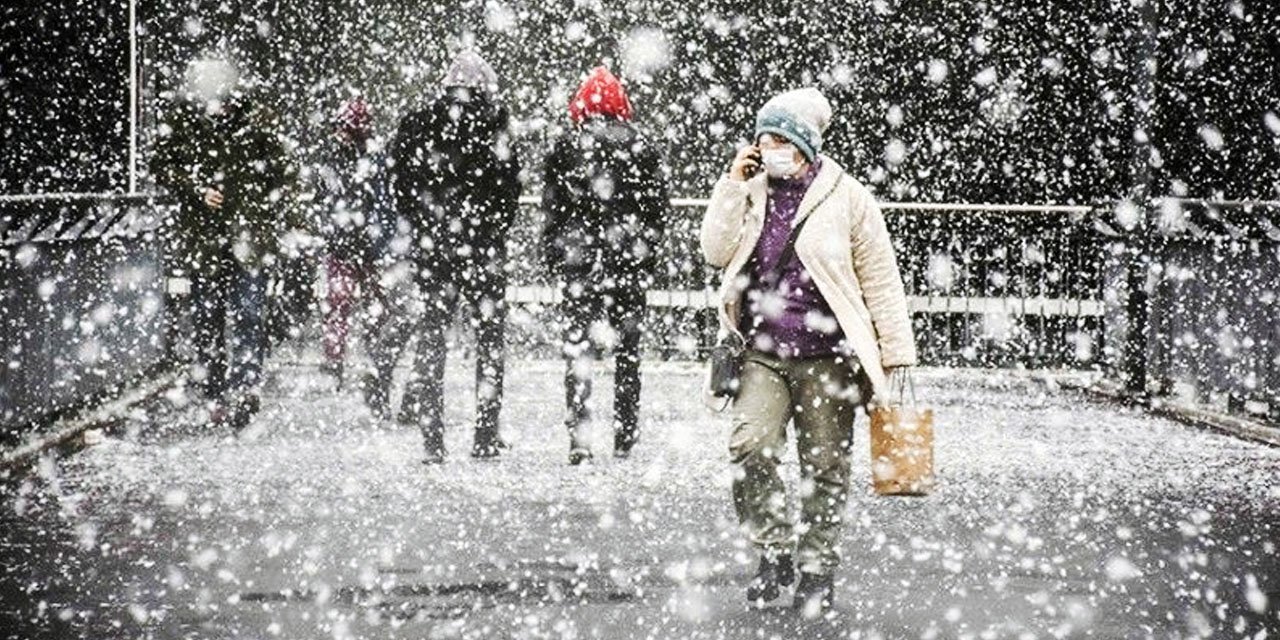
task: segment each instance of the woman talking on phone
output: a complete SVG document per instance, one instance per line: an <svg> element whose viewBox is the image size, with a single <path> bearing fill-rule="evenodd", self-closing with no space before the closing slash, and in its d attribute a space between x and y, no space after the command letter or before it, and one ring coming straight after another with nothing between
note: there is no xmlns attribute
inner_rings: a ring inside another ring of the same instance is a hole
<svg viewBox="0 0 1280 640"><path fill-rule="evenodd" d="M742 148L715 186L701 226L701 246L706 261L724 269L719 299L721 333L743 341L733 405L730 451L734 465L733 498L739 521L761 555L759 569L747 588L747 600L758 605L772 600L801 573L792 605L810 615L831 606L835 571L839 562L839 537L850 481L850 450L856 409L886 395L890 378L917 361L904 287L884 219L871 193L831 158L821 154L822 138L832 118L831 104L814 88L783 93L768 101L756 116L755 144ZM786 442L786 424L793 419L803 483L799 527L788 518L788 493L777 470Z"/></svg>

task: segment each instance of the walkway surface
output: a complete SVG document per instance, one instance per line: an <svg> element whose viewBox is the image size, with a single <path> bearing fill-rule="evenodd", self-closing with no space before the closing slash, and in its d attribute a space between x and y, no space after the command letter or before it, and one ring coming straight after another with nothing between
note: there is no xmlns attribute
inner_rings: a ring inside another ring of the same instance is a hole
<svg viewBox="0 0 1280 640"><path fill-rule="evenodd" d="M467 458L471 406L468 373L461 365L449 369L450 460L442 467L422 467L417 432L373 420L352 391L337 391L312 368L276 364L263 414L242 439L202 426L203 414L175 392L132 416L119 432L82 451L40 464L36 473L0 482L0 638L843 638L1278 637L1280 630L1280 451L1085 399L1043 383L964 373L933 372L919 394L937 410L938 493L924 499L878 498L870 490L865 417L859 419L854 491L838 580L838 607L824 618L806 619L780 607L746 609L741 591L756 562L733 524L725 452L728 424L699 405L697 368L660 364L646 369L642 443L630 461L602 457L586 468L567 467L559 365L517 361L510 369L504 432L514 447L498 462ZM596 415L608 415L609 385L599 384ZM603 453L610 437L602 423L592 433Z"/></svg>

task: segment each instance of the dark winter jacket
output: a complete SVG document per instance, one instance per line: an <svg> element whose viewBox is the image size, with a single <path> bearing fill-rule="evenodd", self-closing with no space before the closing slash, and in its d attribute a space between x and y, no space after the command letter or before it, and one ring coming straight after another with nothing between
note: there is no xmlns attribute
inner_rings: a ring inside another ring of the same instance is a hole
<svg viewBox="0 0 1280 640"><path fill-rule="evenodd" d="M243 263L255 267L278 251L279 236L286 227L284 197L292 175L272 112L244 97L231 101L221 114L208 115L201 105L186 101L176 101L160 130L151 167L156 180L178 201L178 212L168 229L176 246L175 256L185 268L196 269L215 265L209 258L231 252ZM204 203L204 190L210 187L220 189L225 199L220 209L211 208Z"/></svg>
<svg viewBox="0 0 1280 640"><path fill-rule="evenodd" d="M425 108L403 117L392 148L393 187L397 213L410 223L416 234L415 250L420 270L428 277L464 286L490 282L492 286L502 283L506 259L505 243L518 208L520 188L518 160L508 137L509 113L484 91L450 88Z"/></svg>
<svg viewBox="0 0 1280 640"><path fill-rule="evenodd" d="M630 124L617 119L596 117L561 136L548 157L542 203L546 218L543 234L543 255L553 273L567 280L613 287L648 287L651 283L668 206L668 187L658 151Z"/></svg>
<svg viewBox="0 0 1280 640"><path fill-rule="evenodd" d="M316 231L324 238L328 254L338 259L364 266L373 266L381 257L388 239L394 232L394 215L391 210L385 154L368 151L355 144L334 139L323 160L315 167L316 197Z"/></svg>

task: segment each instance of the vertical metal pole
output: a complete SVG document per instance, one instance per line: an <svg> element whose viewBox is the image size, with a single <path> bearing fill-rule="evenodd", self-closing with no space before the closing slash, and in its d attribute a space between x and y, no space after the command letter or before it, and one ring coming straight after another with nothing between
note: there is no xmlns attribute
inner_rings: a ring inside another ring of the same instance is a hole
<svg viewBox="0 0 1280 640"><path fill-rule="evenodd" d="M129 0L129 15L128 19L129 37L129 143L128 194L137 194L138 120L138 61L137 38L137 13L136 0Z"/></svg>
<svg viewBox="0 0 1280 640"><path fill-rule="evenodd" d="M1152 236L1155 231L1151 225L1153 201L1151 191L1152 181L1150 157L1155 125L1154 110L1157 51L1155 39L1156 19L1154 2L1149 1L1138 8L1138 38L1133 101L1135 108L1134 126L1144 132L1144 138L1136 143L1132 159L1130 197L1143 213L1140 223L1128 232L1126 258L1128 262L1126 312L1128 323L1124 364L1127 390L1138 398L1146 399L1151 371L1151 303L1147 289L1147 281L1158 244Z"/></svg>

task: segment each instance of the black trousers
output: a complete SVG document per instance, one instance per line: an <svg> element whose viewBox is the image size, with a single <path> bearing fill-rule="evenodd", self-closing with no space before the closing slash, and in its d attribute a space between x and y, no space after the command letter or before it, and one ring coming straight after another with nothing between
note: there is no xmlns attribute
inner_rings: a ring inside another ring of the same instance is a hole
<svg viewBox="0 0 1280 640"><path fill-rule="evenodd" d="M587 402L591 394L590 362L601 355L604 345L592 328L598 322L607 323L615 338L613 349L615 360L615 392L614 411L615 445L630 447L638 437L638 413L641 388L640 365L640 348L641 326L645 310L645 289L633 287L602 290L568 287L562 307L565 321L562 352L566 360L566 400L569 416L566 424L572 437L580 425L590 417Z"/></svg>
<svg viewBox="0 0 1280 640"><path fill-rule="evenodd" d="M374 359L380 389L389 389L395 364L407 343L415 334L418 340L412 368L402 401L400 420L419 423L428 450L443 448L444 414L444 374L447 354L446 333L460 307L466 320L476 333L476 354L475 387L477 406L476 443L485 445L497 438L503 391L505 367L505 326L507 310L505 300L505 277L474 281L462 286L433 277L425 277L417 282L423 309L414 322L388 322L388 329L377 340L383 344Z"/></svg>
<svg viewBox="0 0 1280 640"><path fill-rule="evenodd" d="M196 364L204 370L204 393L211 400L221 400L228 394L242 395L254 392L261 379L263 362L267 351L267 342L264 330L264 311L266 295L265 276L259 271L245 267L231 255L213 259L190 272L193 333L192 339L196 354Z"/></svg>

